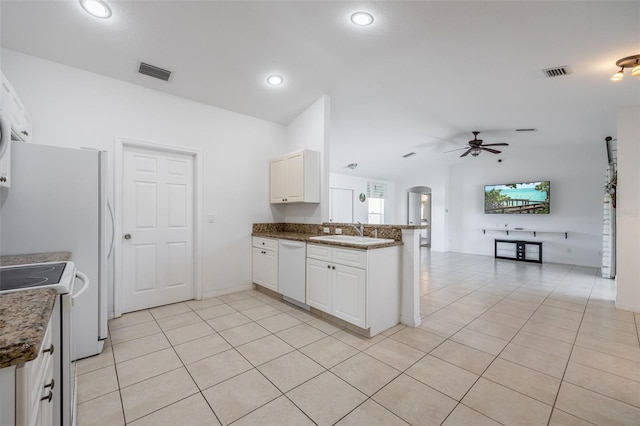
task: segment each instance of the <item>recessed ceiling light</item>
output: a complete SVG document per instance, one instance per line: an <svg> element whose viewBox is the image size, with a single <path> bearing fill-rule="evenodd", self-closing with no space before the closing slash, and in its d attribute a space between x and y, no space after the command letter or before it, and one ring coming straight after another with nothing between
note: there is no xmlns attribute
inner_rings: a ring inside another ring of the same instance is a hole
<svg viewBox="0 0 640 426"><path fill-rule="evenodd" d="M374 18L370 13L359 11L361 12L356 12L351 15L350 19L355 25L362 26L367 26L373 23L374 19Z"/></svg>
<svg viewBox="0 0 640 426"><path fill-rule="evenodd" d="M282 76L278 75L271 75L267 77L267 83L271 86L279 86L283 84L284 80Z"/></svg>
<svg viewBox="0 0 640 426"><path fill-rule="evenodd" d="M110 8L103 0L80 0L80 4L85 11L93 16L98 18L105 19L109 18L113 14Z"/></svg>

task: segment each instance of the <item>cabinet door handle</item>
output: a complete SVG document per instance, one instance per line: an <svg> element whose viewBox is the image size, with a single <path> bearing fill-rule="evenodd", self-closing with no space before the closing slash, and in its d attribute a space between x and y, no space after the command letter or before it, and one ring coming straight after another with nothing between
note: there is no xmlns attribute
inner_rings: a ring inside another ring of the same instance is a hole
<svg viewBox="0 0 640 426"><path fill-rule="evenodd" d="M43 353L45 353L49 352L51 356L52 354L53 356L54 350L55 349L53 344L51 344L49 348L44 350L43 349Z"/></svg>
<svg viewBox="0 0 640 426"><path fill-rule="evenodd" d="M332 269L334 270L337 268L334 266L332 266Z"/></svg>
<svg viewBox="0 0 640 426"><path fill-rule="evenodd" d="M51 382L43 387L46 389L47 388L51 388L52 391L55 387L55 380L53 379L51 379Z"/></svg>
<svg viewBox="0 0 640 426"><path fill-rule="evenodd" d="M49 404L51 402L53 395L52 391L49 391L48 394L40 399L41 401L48 400Z"/></svg>
<svg viewBox="0 0 640 426"><path fill-rule="evenodd" d="M330 269L331 267L331 265L327 265L327 268Z"/></svg>

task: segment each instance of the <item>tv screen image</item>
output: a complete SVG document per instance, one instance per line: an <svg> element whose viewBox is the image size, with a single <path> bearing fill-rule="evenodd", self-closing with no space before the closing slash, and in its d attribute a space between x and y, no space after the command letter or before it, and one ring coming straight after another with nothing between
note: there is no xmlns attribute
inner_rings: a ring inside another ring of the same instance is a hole
<svg viewBox="0 0 640 426"><path fill-rule="evenodd" d="M484 191L484 210L485 214L550 214L550 181L538 181L536 182L531 182L491 185L486 185Z"/></svg>

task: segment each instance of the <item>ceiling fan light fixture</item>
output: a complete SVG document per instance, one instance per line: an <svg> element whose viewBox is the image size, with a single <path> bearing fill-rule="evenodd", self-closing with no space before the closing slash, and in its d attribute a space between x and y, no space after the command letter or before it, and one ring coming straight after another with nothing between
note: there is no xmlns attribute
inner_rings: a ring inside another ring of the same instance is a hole
<svg viewBox="0 0 640 426"><path fill-rule="evenodd" d="M353 13L350 17L351 22L356 25L359 26L367 26L372 24L374 20L374 16L370 14L371 13L360 11Z"/></svg>
<svg viewBox="0 0 640 426"><path fill-rule="evenodd" d="M481 150L481 148L479 147L473 147L471 150L471 155L475 157L476 157L480 154Z"/></svg>
<svg viewBox="0 0 640 426"><path fill-rule="evenodd" d="M79 0L80 4L83 9L88 13L93 16L97 18L104 19L108 19L112 14L111 8L102 0Z"/></svg>
<svg viewBox="0 0 640 426"><path fill-rule="evenodd" d="M609 79L611 80L609 81L616 82L622 81L622 80L624 76L623 71L624 71L624 67L623 67Z"/></svg>
<svg viewBox="0 0 640 426"><path fill-rule="evenodd" d="M624 68L631 68L631 76L640 77L640 54L634 55L622 58L616 61L616 66L620 67L620 70L612 76L610 80L613 82L619 82L623 80L624 74Z"/></svg>

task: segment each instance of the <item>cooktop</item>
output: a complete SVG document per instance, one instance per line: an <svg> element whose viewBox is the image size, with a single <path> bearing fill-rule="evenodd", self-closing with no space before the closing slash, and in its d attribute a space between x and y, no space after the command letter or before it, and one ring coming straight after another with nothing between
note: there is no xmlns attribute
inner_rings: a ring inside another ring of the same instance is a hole
<svg viewBox="0 0 640 426"><path fill-rule="evenodd" d="M66 262L57 263L37 264L4 267L0 268L0 291L7 291L32 288L36 287L49 286L60 283L61 278L67 264Z"/></svg>

